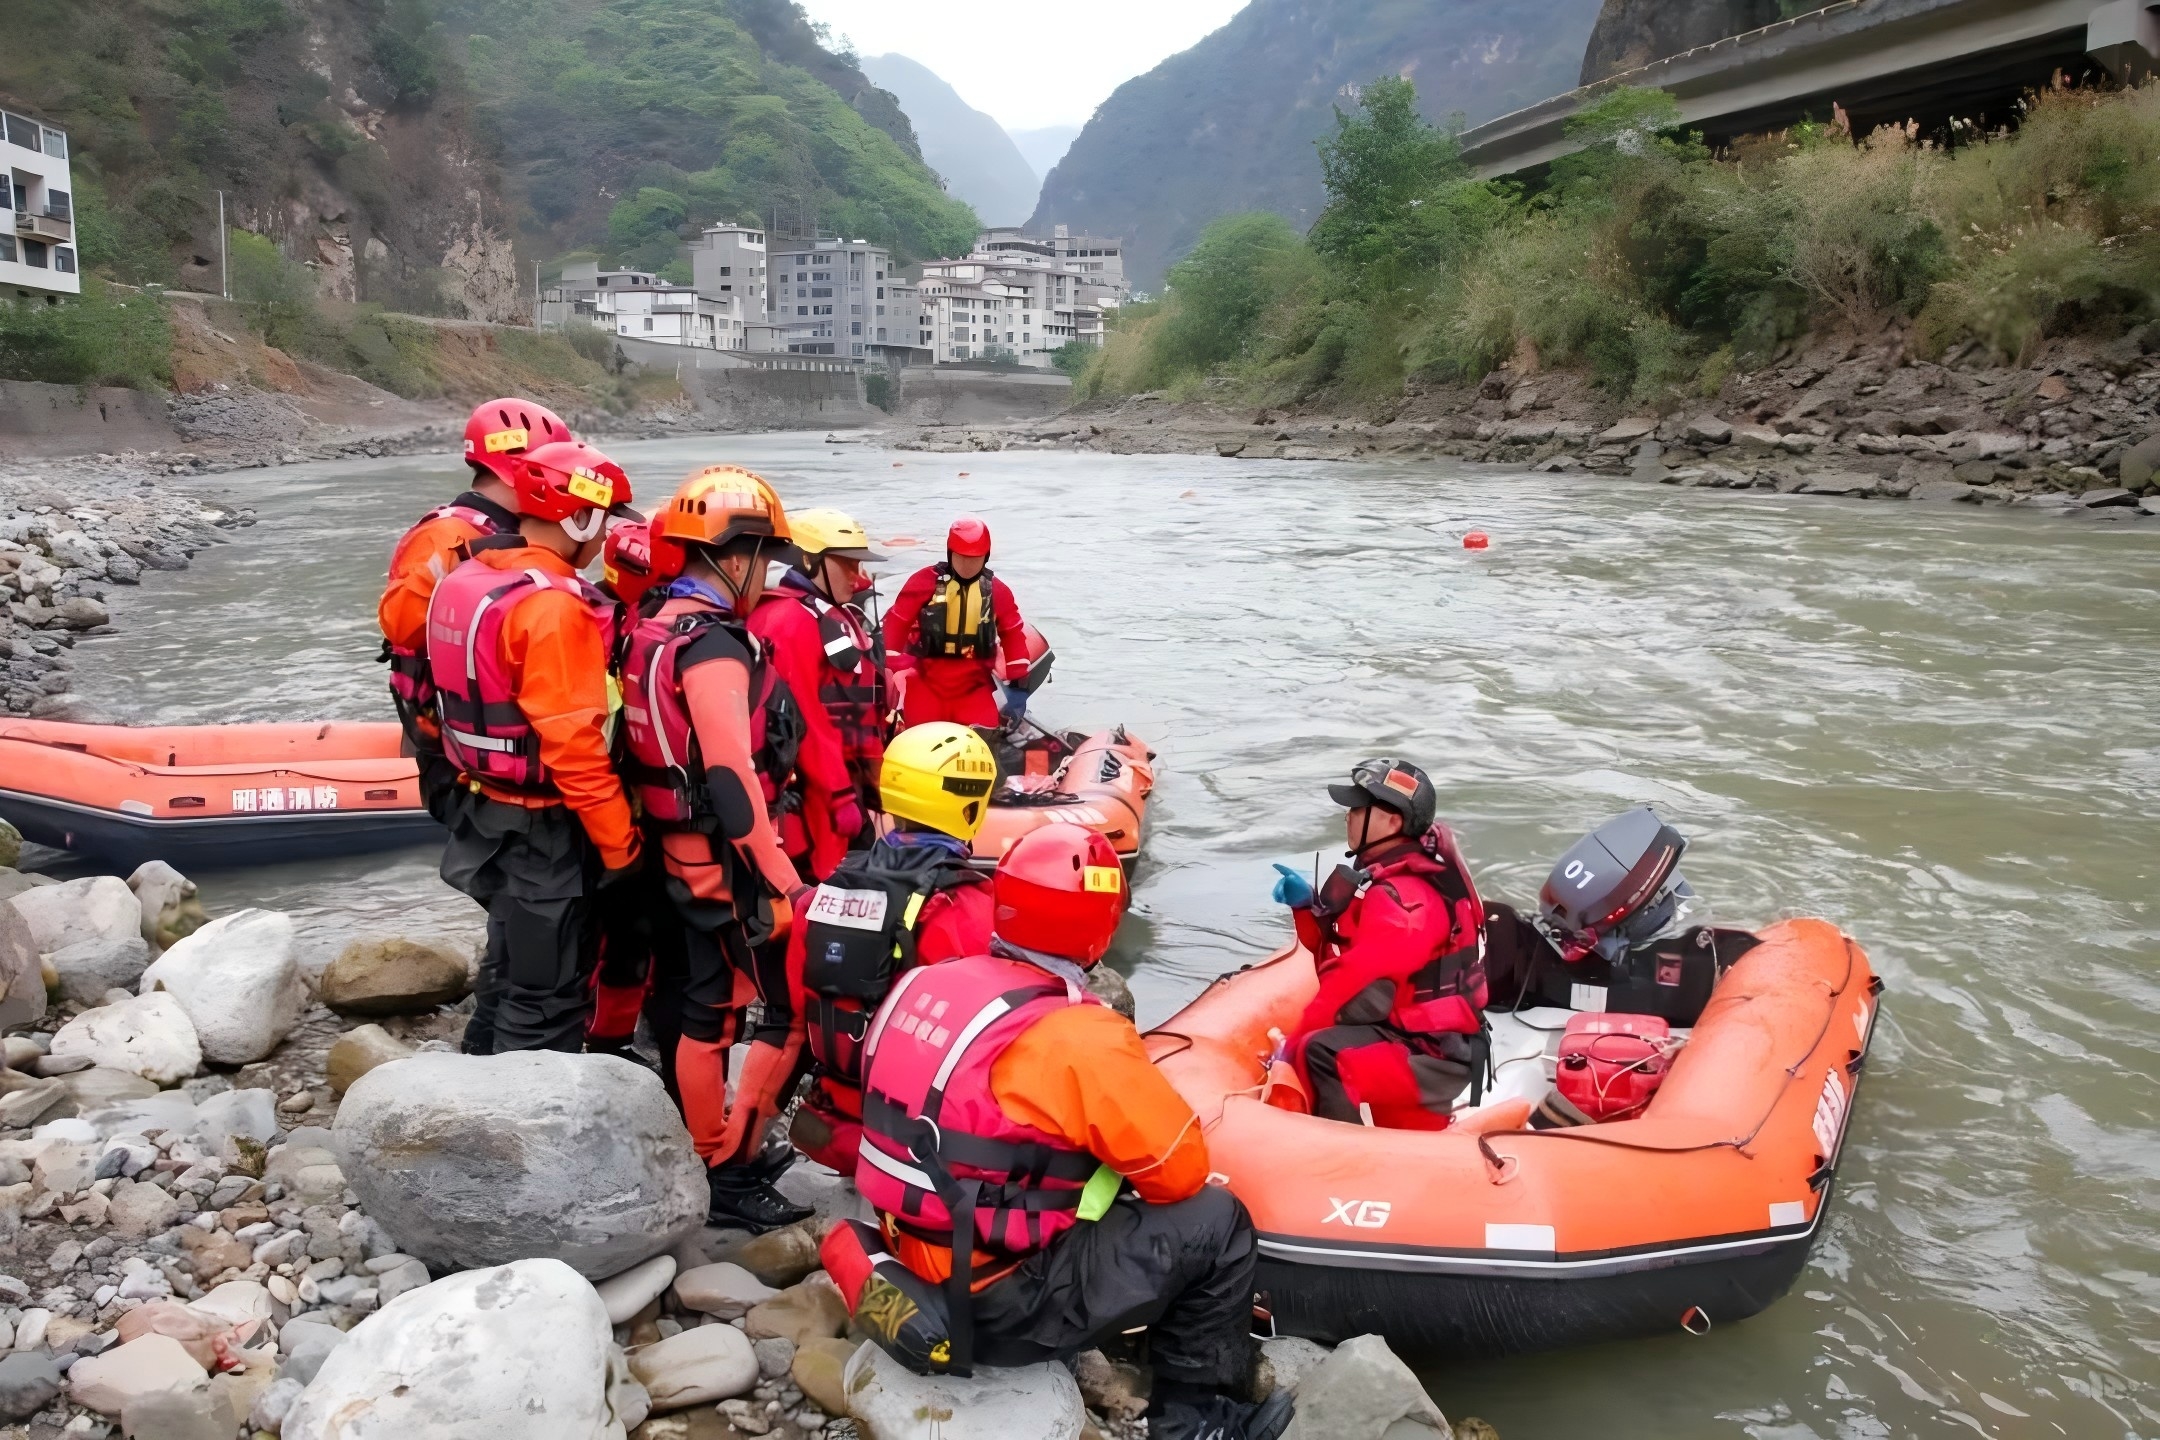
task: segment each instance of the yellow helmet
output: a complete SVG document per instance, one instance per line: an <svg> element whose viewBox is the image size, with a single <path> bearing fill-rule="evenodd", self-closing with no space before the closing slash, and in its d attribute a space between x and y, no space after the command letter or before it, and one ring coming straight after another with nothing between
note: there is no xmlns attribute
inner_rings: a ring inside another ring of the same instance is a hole
<svg viewBox="0 0 2160 1440"><path fill-rule="evenodd" d="M887 557L870 549L870 543L862 526L846 513L830 508L813 508L799 512L791 517L792 539L807 560L826 554L833 554L866 562L880 561Z"/></svg>
<svg viewBox="0 0 2160 1440"><path fill-rule="evenodd" d="M889 815L914 822L963 840L972 840L983 823L997 778L996 761L988 744L974 729L952 722L933 722L901 731L886 747L880 771L881 808Z"/></svg>

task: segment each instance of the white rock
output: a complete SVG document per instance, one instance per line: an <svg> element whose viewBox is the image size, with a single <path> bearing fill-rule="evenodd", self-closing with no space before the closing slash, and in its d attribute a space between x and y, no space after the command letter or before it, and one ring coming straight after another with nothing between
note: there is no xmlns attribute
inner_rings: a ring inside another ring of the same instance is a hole
<svg viewBox="0 0 2160 1440"><path fill-rule="evenodd" d="M593 1286L559 1260L531 1259L492 1269L461 1273L400 1297L354 1327L284 1417L283 1440L620 1440L625 1432L608 1404L610 1326Z"/></svg>
<svg viewBox="0 0 2160 1440"><path fill-rule="evenodd" d="M67 1373L73 1402L106 1415L118 1416L130 1400L153 1393L188 1389L207 1383L207 1371L191 1357L178 1339L160 1334L143 1335L98 1355L79 1360Z"/></svg>
<svg viewBox="0 0 2160 1440"><path fill-rule="evenodd" d="M675 1274L676 1263L672 1256L662 1254L596 1284L596 1288L607 1310L611 1325L626 1324L665 1290Z"/></svg>
<svg viewBox="0 0 2160 1440"><path fill-rule="evenodd" d="M42 1345L52 1315L50 1309L40 1308L25 1309L15 1331L14 1348L22 1350L33 1350Z"/></svg>
<svg viewBox="0 0 2160 1440"><path fill-rule="evenodd" d="M972 1379L914 1376L872 1343L865 1343L850 1359L843 1374L843 1387L850 1399L850 1413L873 1440L1001 1440L1024 1435L1033 1440L1078 1440L1087 1419L1078 1384L1064 1365L1048 1363L1013 1369L978 1367Z"/></svg>
<svg viewBox="0 0 2160 1440"><path fill-rule="evenodd" d="M1377 1335L1363 1335L1345 1342L1309 1373L1299 1384L1295 1414L1282 1440L1416 1440L1422 1436L1445 1440L1452 1428L1411 1371Z"/></svg>
<svg viewBox="0 0 2160 1440"><path fill-rule="evenodd" d="M272 1316L271 1298L268 1289L261 1283L249 1280L232 1280L216 1286L199 1298L187 1304L189 1309L232 1325L238 1325L250 1320L268 1321Z"/></svg>
<svg viewBox="0 0 2160 1440"><path fill-rule="evenodd" d="M87 1055L99 1067L128 1071L159 1084L173 1084L192 1075L202 1064L202 1052L193 1023L179 1001L173 995L158 992L87 1011L62 1027L53 1040L53 1055Z"/></svg>
<svg viewBox="0 0 2160 1440"><path fill-rule="evenodd" d="M270 1090L258 1088L228 1090L198 1104L192 1132L212 1153L217 1153L231 1136L241 1135L266 1144L277 1132L279 1127L275 1110L276 1097Z"/></svg>
<svg viewBox="0 0 2160 1440"><path fill-rule="evenodd" d="M1295 1396L1305 1378L1325 1360L1329 1352L1323 1347L1308 1339L1292 1336L1277 1336L1264 1341L1261 1348L1275 1388Z"/></svg>
<svg viewBox="0 0 2160 1440"><path fill-rule="evenodd" d="M743 1267L728 1262L700 1266L684 1272L675 1281L676 1298L684 1308L714 1315L723 1320L740 1320L755 1306L780 1294L779 1290L766 1286Z"/></svg>
<svg viewBox="0 0 2160 1440"><path fill-rule="evenodd" d="M696 1327L629 1352L630 1370L648 1393L653 1412L662 1413L735 1397L749 1392L759 1381L759 1368L751 1341L735 1327L715 1324Z"/></svg>
<svg viewBox="0 0 2160 1440"><path fill-rule="evenodd" d="M198 1114L195 1104L184 1091L175 1089L91 1109L82 1118L107 1137L125 1134L146 1134L159 1131L187 1134L197 1124Z"/></svg>
<svg viewBox="0 0 2160 1440"><path fill-rule="evenodd" d="M177 926L186 927L201 916L200 908L188 906L197 897L198 887L168 863L153 859L137 867L126 882L137 898L141 914L141 935L154 951L164 943L160 937L161 924L169 934Z"/></svg>
<svg viewBox="0 0 2160 1440"><path fill-rule="evenodd" d="M426 1052L371 1069L351 1086L336 1115L335 1135L345 1177L366 1211L404 1251L438 1270L495 1263L542 1254L558 1257L589 1275L606 1277L668 1250L702 1226L709 1198L703 1171L678 1113L653 1072L611 1056L530 1052L483 1057Z"/></svg>
<svg viewBox="0 0 2160 1440"><path fill-rule="evenodd" d="M93 876L23 891L8 900L29 924L38 950L48 954L85 941L140 936L141 907L124 880L110 876Z"/></svg>
<svg viewBox="0 0 2160 1440"><path fill-rule="evenodd" d="M134 990L151 960L151 948L138 934L113 938L93 938L72 944L52 953L48 958L59 983L62 998L81 1006L99 1005L109 989Z"/></svg>
<svg viewBox="0 0 2160 1440"><path fill-rule="evenodd" d="M143 973L140 984L145 995L161 989L174 994L193 1022L206 1058L224 1064L243 1064L264 1058L296 1027L309 999L299 967L292 920L282 912L248 909L212 921L172 946Z"/></svg>

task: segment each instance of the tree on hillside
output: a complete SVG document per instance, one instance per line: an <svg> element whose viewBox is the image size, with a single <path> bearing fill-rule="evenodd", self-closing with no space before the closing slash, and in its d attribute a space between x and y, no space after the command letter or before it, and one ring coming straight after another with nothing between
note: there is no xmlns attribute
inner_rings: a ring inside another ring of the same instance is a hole
<svg viewBox="0 0 2160 1440"><path fill-rule="evenodd" d="M1428 264L1433 243L1446 240L1447 225L1433 226L1432 217L1420 213L1446 188L1468 177L1455 130L1437 127L1418 114L1414 84L1392 75L1374 81L1360 92L1356 114L1335 110L1335 133L1316 142L1329 205L1311 230L1311 244L1321 255L1358 264L1408 259Z"/></svg>

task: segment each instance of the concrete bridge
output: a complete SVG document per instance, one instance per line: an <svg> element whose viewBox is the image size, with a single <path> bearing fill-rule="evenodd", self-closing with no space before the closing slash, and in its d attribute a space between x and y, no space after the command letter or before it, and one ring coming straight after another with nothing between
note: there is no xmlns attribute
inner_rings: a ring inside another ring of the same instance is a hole
<svg viewBox="0 0 2160 1440"><path fill-rule="evenodd" d="M2143 79L2160 63L2160 0L1842 0L1825 8L1643 65L1477 126L1462 135L1465 157L1481 177L1499 176L1539 167L1577 148L1565 135L1567 119L1619 87L1659 88L1676 98L1684 122L1714 143L1788 126L1803 119L1828 120L1834 101L1851 116L1856 133L1913 119L1931 131L1958 117L1992 127L2009 119L2016 99L2064 71L2075 78Z"/></svg>

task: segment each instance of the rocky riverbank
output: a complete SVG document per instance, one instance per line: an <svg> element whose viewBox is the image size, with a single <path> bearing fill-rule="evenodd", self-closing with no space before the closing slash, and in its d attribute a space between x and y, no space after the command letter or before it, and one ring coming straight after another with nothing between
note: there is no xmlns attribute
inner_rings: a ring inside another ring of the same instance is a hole
<svg viewBox="0 0 2160 1440"><path fill-rule="evenodd" d="M1051 420L1003 427L925 427L889 434L896 448L944 452L1041 449L1317 460L1446 458L1534 472L1578 473L1683 486L2010 506L2127 521L2160 515L2160 326L2108 345L2062 345L2033 368L2007 369L1955 352L1939 363L1917 359L1900 333L1867 342L1835 338L1790 351L1769 369L1730 378L1715 396L1674 402L1664 413L1622 405L1575 373L1540 371L1529 354L1475 386L1416 386L1375 413L1346 416L1303 410L1243 410L1209 397L1177 403L1157 394L1083 404Z"/></svg>
<svg viewBox="0 0 2160 1440"><path fill-rule="evenodd" d="M614 1057L531 1054L476 1059L455 1052L469 1007L470 958L391 937L353 943L318 975L305 971L289 917L260 909L209 919L185 878L155 862L130 877L59 881L0 868L0 1281L0 1437L106 1436L117 1425L136 1440L326 1440L355 1431L429 1440L492 1434L514 1414L520 1440L1067 1439L1144 1436L1145 1363L1103 1354L959 1381L916 1378L852 1334L838 1293L819 1267L818 1237L837 1217L863 1213L852 1186L806 1162L781 1182L817 1218L759 1238L704 1226L704 1178L681 1121L653 1071ZM1297 1393L1302 1440L1468 1440L1493 1434L1477 1421L1451 1427L1404 1364L1369 1336L1330 1352L1303 1340L1268 1341L1255 1384ZM0 861L17 848L0 825Z"/></svg>

